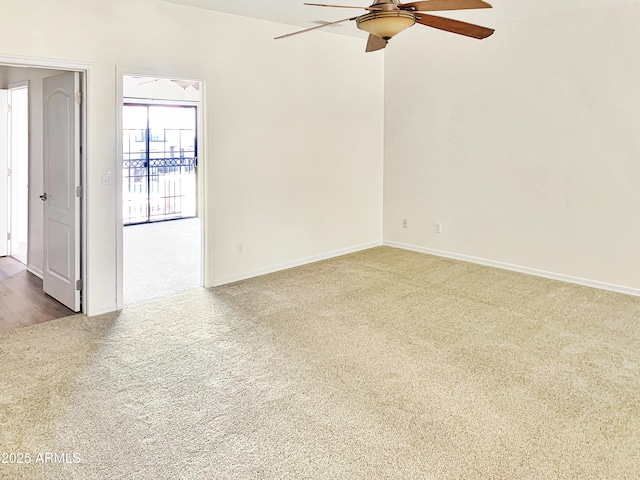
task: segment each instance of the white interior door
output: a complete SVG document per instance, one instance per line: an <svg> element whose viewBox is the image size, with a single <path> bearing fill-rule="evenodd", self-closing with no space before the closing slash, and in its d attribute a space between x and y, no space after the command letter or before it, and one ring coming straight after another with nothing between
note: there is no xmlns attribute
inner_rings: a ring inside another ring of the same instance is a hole
<svg viewBox="0 0 640 480"><path fill-rule="evenodd" d="M8 164L9 142L9 127L8 90L0 89L0 256L8 256L8 226L9 218L8 214L9 206L8 201L10 193L9 189Z"/></svg>
<svg viewBox="0 0 640 480"><path fill-rule="evenodd" d="M44 202L44 252L43 287L45 292L74 311L80 310L80 239L80 137L79 72L67 72L43 79L44 121L44 171L43 192L41 198Z"/></svg>

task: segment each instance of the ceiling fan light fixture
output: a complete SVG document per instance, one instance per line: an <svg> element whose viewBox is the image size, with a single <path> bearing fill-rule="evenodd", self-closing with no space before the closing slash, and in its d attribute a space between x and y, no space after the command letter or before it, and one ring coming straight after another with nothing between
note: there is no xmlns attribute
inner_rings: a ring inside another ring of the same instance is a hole
<svg viewBox="0 0 640 480"><path fill-rule="evenodd" d="M358 28L378 37L387 40L404 30L414 25L416 20L414 14L404 11L393 11L391 12L374 12L363 15L356 19L357 26Z"/></svg>

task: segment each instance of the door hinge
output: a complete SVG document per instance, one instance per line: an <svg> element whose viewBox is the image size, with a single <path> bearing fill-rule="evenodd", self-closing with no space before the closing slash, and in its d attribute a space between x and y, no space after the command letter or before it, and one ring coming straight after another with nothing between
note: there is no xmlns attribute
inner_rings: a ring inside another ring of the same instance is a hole
<svg viewBox="0 0 640 480"><path fill-rule="evenodd" d="M12 104L8 104L7 107L8 114L9 113L13 112L12 111Z"/></svg>
<svg viewBox="0 0 640 480"><path fill-rule="evenodd" d="M76 197L82 197L83 195L83 187L81 186L77 186L76 189Z"/></svg>
<svg viewBox="0 0 640 480"><path fill-rule="evenodd" d="M12 235L11 232L8 232L7 235L7 240L11 240L12 239Z"/></svg>
<svg viewBox="0 0 640 480"><path fill-rule="evenodd" d="M9 167L7 170L7 175L9 178L12 174L12 171Z"/></svg>
<svg viewBox="0 0 640 480"><path fill-rule="evenodd" d="M81 104L83 99L83 95L82 92L78 91L80 92L76 92L76 103Z"/></svg>
<svg viewBox="0 0 640 480"><path fill-rule="evenodd" d="M76 282L76 290L81 291L83 290L83 281L82 279L78 279Z"/></svg>

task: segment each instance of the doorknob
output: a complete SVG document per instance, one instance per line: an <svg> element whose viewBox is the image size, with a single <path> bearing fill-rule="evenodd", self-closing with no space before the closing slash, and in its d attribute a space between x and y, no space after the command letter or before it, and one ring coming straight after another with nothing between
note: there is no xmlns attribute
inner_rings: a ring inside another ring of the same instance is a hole
<svg viewBox="0 0 640 480"><path fill-rule="evenodd" d="M39 196L39 197L42 201L46 201L47 199L47 193L45 193Z"/></svg>

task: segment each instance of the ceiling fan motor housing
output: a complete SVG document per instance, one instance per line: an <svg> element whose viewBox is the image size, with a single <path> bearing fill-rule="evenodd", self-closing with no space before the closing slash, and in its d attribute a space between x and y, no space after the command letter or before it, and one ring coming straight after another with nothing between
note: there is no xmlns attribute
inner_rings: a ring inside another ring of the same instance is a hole
<svg viewBox="0 0 640 480"><path fill-rule="evenodd" d="M398 11L393 12L374 12L363 15L356 19L357 27L381 38L387 40L403 30L412 26L415 24L415 17L411 12Z"/></svg>
<svg viewBox="0 0 640 480"><path fill-rule="evenodd" d="M416 19L413 13L399 9L399 0L377 0L370 6L380 8L358 17L356 21L358 28L378 37L387 40L403 30L410 27L415 24Z"/></svg>

